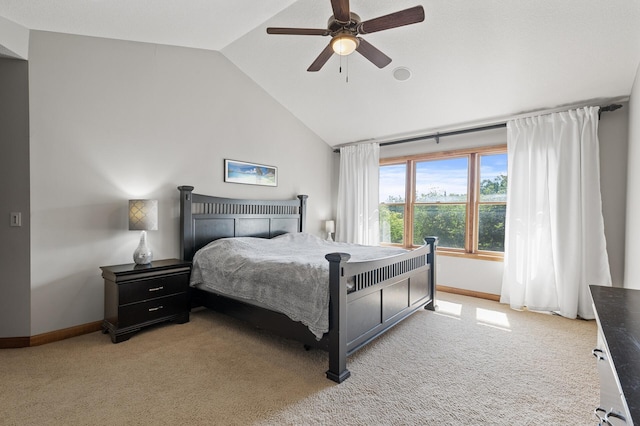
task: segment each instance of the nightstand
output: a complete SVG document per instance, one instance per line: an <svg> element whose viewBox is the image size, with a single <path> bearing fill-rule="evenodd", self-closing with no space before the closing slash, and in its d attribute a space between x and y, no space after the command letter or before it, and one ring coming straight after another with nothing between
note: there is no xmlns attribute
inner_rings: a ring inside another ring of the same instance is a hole
<svg viewBox="0 0 640 426"><path fill-rule="evenodd" d="M165 321L173 321L177 323L185 323L189 321L189 282L191 263L175 259L156 260L148 265L126 264L100 267L104 281L104 310L103 333L109 333L113 343L118 343L129 339L132 334L147 326Z"/></svg>

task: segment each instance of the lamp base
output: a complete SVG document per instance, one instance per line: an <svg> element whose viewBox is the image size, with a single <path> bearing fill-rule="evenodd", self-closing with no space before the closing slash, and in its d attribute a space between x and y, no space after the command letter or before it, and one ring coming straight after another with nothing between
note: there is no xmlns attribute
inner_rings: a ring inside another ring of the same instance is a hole
<svg viewBox="0 0 640 426"><path fill-rule="evenodd" d="M333 241L332 234L333 233L329 232L327 234L326 240L329 241Z"/></svg>
<svg viewBox="0 0 640 426"><path fill-rule="evenodd" d="M152 252L148 246L147 243L146 231L142 231L139 244L133 254L133 259L135 263L139 265L143 265L150 264L152 261L153 256Z"/></svg>

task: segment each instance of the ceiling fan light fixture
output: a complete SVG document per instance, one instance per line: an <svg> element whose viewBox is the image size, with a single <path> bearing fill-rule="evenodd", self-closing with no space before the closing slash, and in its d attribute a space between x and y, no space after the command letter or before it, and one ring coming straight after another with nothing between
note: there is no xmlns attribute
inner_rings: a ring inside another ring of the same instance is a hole
<svg viewBox="0 0 640 426"><path fill-rule="evenodd" d="M359 45L359 40L353 35L349 33L342 33L344 34L339 34L334 37L331 42L331 46L334 52L339 55L344 56L349 55L357 49Z"/></svg>

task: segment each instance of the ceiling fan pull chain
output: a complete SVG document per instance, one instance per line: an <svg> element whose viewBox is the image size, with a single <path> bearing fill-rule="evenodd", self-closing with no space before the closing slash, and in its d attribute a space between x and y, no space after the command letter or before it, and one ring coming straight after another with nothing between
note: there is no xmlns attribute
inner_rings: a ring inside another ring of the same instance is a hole
<svg viewBox="0 0 640 426"><path fill-rule="evenodd" d="M349 56L347 56L346 59L346 83L350 82L349 81Z"/></svg>
<svg viewBox="0 0 640 426"><path fill-rule="evenodd" d="M349 55L345 56L346 66L345 64L346 71L345 82L348 83L349 81ZM339 73L342 73L342 61L343 56L341 54L339 58L340 63L339 68Z"/></svg>

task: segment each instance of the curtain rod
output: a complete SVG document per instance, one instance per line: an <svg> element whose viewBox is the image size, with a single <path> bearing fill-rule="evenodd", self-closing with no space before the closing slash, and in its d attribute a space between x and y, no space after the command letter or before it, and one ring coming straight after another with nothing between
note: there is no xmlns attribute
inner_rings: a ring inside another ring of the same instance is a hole
<svg viewBox="0 0 640 426"><path fill-rule="evenodd" d="M506 127L506 122L492 125L446 132L438 133L414 137L397 140L388 142L384 142L379 144L381 146L386 146L405 143L429 139L435 139L438 145L440 137L444 137L476 132L489 130Z"/></svg>
<svg viewBox="0 0 640 426"><path fill-rule="evenodd" d="M406 138L387 142L383 142L378 145L383 146L387 146L412 142L430 139L435 139L438 145L441 137L444 137L490 130L507 127L507 122L502 122L496 124L472 128L458 130L424 135ZM622 104L612 104L601 107L599 111L599 117L602 112L610 112L622 108ZM333 152L340 152L338 148Z"/></svg>

